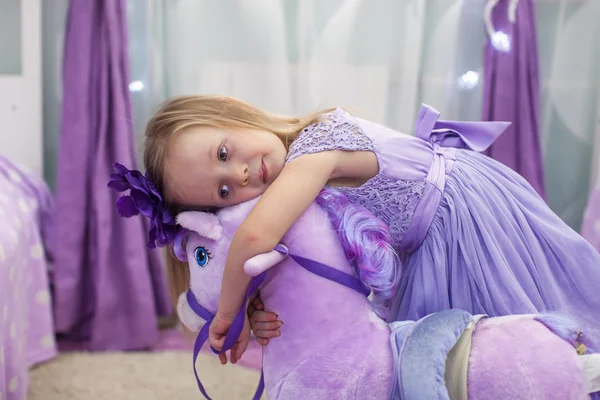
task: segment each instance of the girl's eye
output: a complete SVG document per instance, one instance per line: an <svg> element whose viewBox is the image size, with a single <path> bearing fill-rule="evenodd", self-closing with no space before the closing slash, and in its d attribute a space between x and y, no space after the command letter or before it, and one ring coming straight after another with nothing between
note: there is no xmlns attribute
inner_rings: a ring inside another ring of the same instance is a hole
<svg viewBox="0 0 600 400"><path fill-rule="evenodd" d="M219 192L220 197L224 199L225 198L227 197L229 193L229 189L228 189L227 185L223 185L220 189L220 194Z"/></svg>
<svg viewBox="0 0 600 400"><path fill-rule="evenodd" d="M220 150L219 151L219 155L218 153L219 160L223 161L223 162L227 160L227 149L225 146L221 146Z"/></svg>

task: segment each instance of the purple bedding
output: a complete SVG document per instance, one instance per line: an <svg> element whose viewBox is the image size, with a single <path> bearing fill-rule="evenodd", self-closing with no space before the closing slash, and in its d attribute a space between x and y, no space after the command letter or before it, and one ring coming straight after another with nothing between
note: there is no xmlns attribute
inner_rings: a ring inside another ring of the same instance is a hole
<svg viewBox="0 0 600 400"><path fill-rule="evenodd" d="M53 330L49 281L51 255L47 241L53 208L51 193L43 180L16 166L0 155L0 399L5 400L26 399L29 381L28 370L34 364L48 360L55 356L57 351Z"/></svg>

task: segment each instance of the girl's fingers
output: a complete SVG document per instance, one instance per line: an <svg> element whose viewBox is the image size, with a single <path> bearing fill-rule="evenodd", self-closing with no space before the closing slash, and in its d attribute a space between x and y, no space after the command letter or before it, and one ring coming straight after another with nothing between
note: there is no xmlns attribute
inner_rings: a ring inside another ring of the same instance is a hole
<svg viewBox="0 0 600 400"><path fill-rule="evenodd" d="M260 338L257 337L256 339L259 344L259 345L264 346L266 346L267 345L269 341L268 339Z"/></svg>
<svg viewBox="0 0 600 400"><path fill-rule="evenodd" d="M272 321L270 322L255 322L253 325L254 331L272 330L276 330L281 327L282 324L281 321Z"/></svg>
<svg viewBox="0 0 600 400"><path fill-rule="evenodd" d="M255 335L257 338L257 340L261 340L266 339L279 337L280 335L280 331L278 330L257 330L259 331L255 331Z"/></svg>
<svg viewBox="0 0 600 400"><path fill-rule="evenodd" d="M277 314L271 312L261 311L257 311L252 314L251 319L252 321L257 322L263 322L276 321L278 317Z"/></svg>
<svg viewBox="0 0 600 400"><path fill-rule="evenodd" d="M256 310L263 310L264 308L264 306L261 300L260 301L260 297L257 296L253 299L252 304Z"/></svg>

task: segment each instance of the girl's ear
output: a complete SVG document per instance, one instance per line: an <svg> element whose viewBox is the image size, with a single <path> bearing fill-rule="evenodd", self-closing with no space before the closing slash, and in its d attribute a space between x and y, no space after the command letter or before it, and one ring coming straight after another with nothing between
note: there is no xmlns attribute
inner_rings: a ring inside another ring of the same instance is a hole
<svg viewBox="0 0 600 400"><path fill-rule="evenodd" d="M182 292L179 297L177 307L177 313L180 320L185 326L188 329L193 332L198 332L202 328L206 321L197 315L192 309L189 304L187 300L186 292Z"/></svg>

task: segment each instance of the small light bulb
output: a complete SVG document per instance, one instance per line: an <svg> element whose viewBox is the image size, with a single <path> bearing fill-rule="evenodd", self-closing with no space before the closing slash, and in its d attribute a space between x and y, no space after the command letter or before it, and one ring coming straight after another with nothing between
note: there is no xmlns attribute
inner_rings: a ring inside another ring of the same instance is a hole
<svg viewBox="0 0 600 400"><path fill-rule="evenodd" d="M496 31L498 32L495 32L491 39L492 44L496 50L504 52L509 52L511 46L510 39L507 34L501 31Z"/></svg>
<svg viewBox="0 0 600 400"><path fill-rule="evenodd" d="M132 81L129 85L129 90L132 92L137 92L143 90L144 86L143 82L138 80L134 81Z"/></svg>
<svg viewBox="0 0 600 400"><path fill-rule="evenodd" d="M480 77L478 73L474 71L468 71L458 78L458 87L462 90L470 90L477 86L479 82L479 77Z"/></svg>

